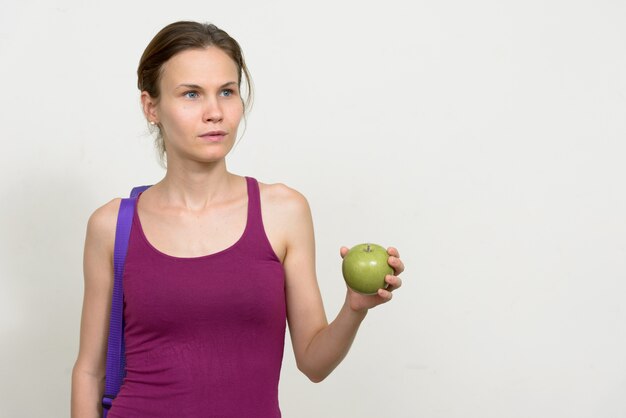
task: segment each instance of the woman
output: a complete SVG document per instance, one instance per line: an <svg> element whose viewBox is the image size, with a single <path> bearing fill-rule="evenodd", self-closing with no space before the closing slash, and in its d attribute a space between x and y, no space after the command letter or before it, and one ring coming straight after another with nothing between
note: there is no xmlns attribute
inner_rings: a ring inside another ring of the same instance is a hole
<svg viewBox="0 0 626 418"><path fill-rule="evenodd" d="M313 225L308 203L300 193L282 184L262 184L253 179L228 172L225 160L235 141L237 130L248 104L241 95L242 77L250 88L249 75L238 44L227 33L214 26L192 22L176 22L162 29L145 49L137 72L143 110L148 122L158 129L158 145L167 159L166 176L139 196L135 210L124 273L126 360L127 375L107 417L279 417L278 384L287 321L298 368L315 383L324 379L343 360L368 309L391 300L392 291L402 286L398 275L405 269L395 248L388 249L389 262L396 274L385 277L389 287L375 295L361 295L347 288L345 303L336 318L329 324L326 318L315 272ZM95 211L88 221L84 258L85 288L79 355L72 373L72 417L100 417L113 271L112 258L116 221L121 199L115 199Z"/></svg>

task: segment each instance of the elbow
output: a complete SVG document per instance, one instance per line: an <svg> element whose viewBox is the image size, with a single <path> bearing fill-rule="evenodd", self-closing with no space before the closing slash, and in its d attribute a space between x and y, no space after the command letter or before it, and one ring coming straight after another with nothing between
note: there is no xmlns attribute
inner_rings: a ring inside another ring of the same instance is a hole
<svg viewBox="0 0 626 418"><path fill-rule="evenodd" d="M323 381L329 374L318 370L314 370L310 368L308 368L298 364L298 368L311 382L315 383L319 383Z"/></svg>
<svg viewBox="0 0 626 418"><path fill-rule="evenodd" d="M319 383L323 381L327 376L325 375L307 374L306 375L312 383Z"/></svg>

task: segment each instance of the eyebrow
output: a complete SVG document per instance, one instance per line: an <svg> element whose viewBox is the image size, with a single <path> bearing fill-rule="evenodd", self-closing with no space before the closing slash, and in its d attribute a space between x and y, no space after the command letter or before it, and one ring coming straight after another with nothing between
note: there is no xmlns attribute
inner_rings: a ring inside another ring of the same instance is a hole
<svg viewBox="0 0 626 418"><path fill-rule="evenodd" d="M187 88L199 90L204 90L202 86L196 84L188 83L182 83L184 84L179 84L176 88L176 89L183 88ZM237 83L233 81L230 81L220 86L220 89L233 85L237 85Z"/></svg>

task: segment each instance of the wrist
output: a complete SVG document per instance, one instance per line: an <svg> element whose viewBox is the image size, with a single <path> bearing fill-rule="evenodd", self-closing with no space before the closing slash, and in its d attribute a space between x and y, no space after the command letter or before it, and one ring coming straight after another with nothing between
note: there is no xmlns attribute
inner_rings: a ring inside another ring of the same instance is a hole
<svg viewBox="0 0 626 418"><path fill-rule="evenodd" d="M366 316L369 310L368 308L355 307L351 301L348 293L344 302L343 310L351 317L359 321L359 322L363 320Z"/></svg>

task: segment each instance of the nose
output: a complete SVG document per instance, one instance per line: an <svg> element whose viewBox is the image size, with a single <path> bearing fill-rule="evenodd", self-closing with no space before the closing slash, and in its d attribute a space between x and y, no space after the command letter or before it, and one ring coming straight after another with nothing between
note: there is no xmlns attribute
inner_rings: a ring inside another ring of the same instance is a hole
<svg viewBox="0 0 626 418"><path fill-rule="evenodd" d="M209 98L205 104L203 115L203 120L206 122L220 122L223 118L223 112L221 106L217 100L213 98Z"/></svg>

